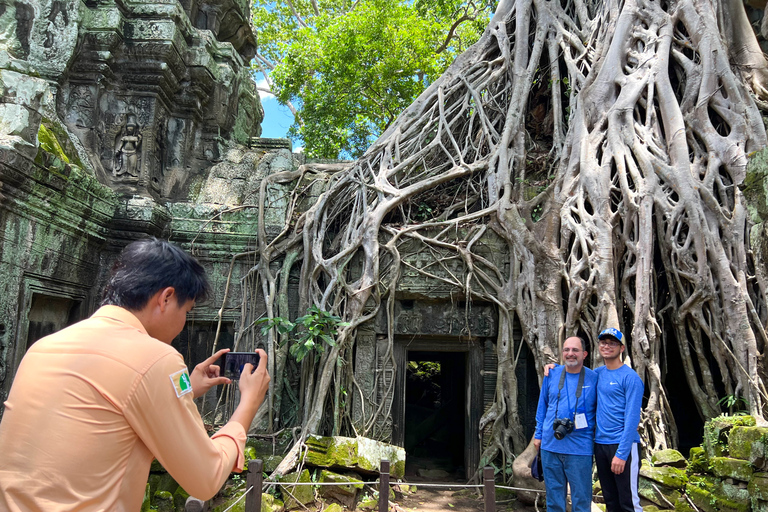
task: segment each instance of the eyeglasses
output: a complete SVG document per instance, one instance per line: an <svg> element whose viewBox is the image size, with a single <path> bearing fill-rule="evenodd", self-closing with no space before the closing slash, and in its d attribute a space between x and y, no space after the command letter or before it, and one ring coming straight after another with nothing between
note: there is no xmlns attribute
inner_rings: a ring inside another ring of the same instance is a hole
<svg viewBox="0 0 768 512"><path fill-rule="evenodd" d="M600 339L599 341L599 345L606 346L608 346L612 348L615 348L621 345L621 343L617 341L613 340L604 339Z"/></svg>

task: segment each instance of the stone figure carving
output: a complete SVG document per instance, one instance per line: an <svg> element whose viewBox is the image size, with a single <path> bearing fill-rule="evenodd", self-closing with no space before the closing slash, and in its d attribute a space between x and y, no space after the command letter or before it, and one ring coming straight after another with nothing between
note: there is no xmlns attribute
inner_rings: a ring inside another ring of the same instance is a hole
<svg viewBox="0 0 768 512"><path fill-rule="evenodd" d="M113 176L121 176L126 174L133 177L138 177L139 165L140 149L142 138L139 125L136 123L136 114L128 114L126 120L125 125L116 138L115 149L115 159L113 167Z"/></svg>

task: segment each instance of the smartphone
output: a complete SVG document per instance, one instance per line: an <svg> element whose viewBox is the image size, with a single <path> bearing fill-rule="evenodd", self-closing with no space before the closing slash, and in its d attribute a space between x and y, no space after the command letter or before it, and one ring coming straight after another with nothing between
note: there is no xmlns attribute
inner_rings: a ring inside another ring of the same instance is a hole
<svg viewBox="0 0 768 512"><path fill-rule="evenodd" d="M251 363L255 369L258 366L260 358L259 354L254 352L228 352L224 354L223 353L221 366L224 377L234 380L238 380L246 363Z"/></svg>

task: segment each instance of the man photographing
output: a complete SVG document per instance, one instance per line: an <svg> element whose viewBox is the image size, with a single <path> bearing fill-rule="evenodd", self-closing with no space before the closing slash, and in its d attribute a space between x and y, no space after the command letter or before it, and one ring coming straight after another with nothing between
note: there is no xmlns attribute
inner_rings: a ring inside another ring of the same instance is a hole
<svg viewBox="0 0 768 512"><path fill-rule="evenodd" d="M543 380L536 416L536 430L534 436L534 445L540 450L546 491L548 512L565 512L568 484L571 488L572 512L588 512L591 508L592 483L591 476L596 407L597 374L583 365L587 352L580 337L570 337L565 340L562 350L564 365L553 368Z"/></svg>
<svg viewBox="0 0 768 512"><path fill-rule="evenodd" d="M0 511L138 511L141 506L151 463L155 457L188 493L204 500L213 497L232 471L242 471L246 433L268 389L267 356L261 349L258 369L247 364L239 382L241 401L228 423L209 439L193 399L217 384L228 383L213 363L227 350L219 351L189 373L181 355L169 345L185 326L187 313L208 295L209 287L203 267L192 257L166 241L152 239L133 242L124 249L112 270L100 309L89 318L42 339L32 345L21 362L8 397L0 429Z"/></svg>

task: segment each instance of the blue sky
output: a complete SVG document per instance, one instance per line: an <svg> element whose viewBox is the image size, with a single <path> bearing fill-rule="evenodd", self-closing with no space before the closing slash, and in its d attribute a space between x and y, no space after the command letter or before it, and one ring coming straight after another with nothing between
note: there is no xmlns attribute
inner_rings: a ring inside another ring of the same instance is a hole
<svg viewBox="0 0 768 512"><path fill-rule="evenodd" d="M262 137L269 138L286 138L288 130L293 122L293 116L289 109L279 104L274 96L263 92L259 91L265 114L262 123ZM296 151L296 146L293 151Z"/></svg>

